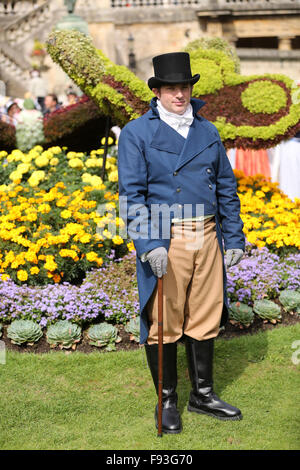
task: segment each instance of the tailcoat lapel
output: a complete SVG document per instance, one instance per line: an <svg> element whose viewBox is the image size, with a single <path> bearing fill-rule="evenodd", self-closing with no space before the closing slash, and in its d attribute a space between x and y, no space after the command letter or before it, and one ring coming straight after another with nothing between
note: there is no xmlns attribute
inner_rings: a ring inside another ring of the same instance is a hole
<svg viewBox="0 0 300 470"><path fill-rule="evenodd" d="M180 156L185 143L185 139L176 131L165 122L161 120L159 120L158 128L153 137L152 141L150 145L153 148L170 153L173 153Z"/></svg>
<svg viewBox="0 0 300 470"><path fill-rule="evenodd" d="M186 139L180 155L176 166L175 171L179 170L179 169L204 150L218 140L217 136L210 132L201 120L196 116L195 117L193 122L190 127L188 135Z"/></svg>

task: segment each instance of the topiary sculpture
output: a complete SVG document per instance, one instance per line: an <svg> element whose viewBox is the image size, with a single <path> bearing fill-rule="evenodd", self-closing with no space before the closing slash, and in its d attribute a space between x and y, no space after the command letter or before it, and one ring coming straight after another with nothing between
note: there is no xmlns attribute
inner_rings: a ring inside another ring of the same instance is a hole
<svg viewBox="0 0 300 470"><path fill-rule="evenodd" d="M237 147L258 149L271 147L286 139L295 135L300 129L300 95L294 82L285 75L273 74L243 76L238 73L237 61L230 53L229 49L218 47L212 43L198 48L195 42L189 49L191 60L192 73L200 72L200 80L193 88L193 96L203 99L207 104L199 111L203 116L215 124L226 148ZM116 66L102 52L95 49L90 38L77 31L53 31L47 40L47 48L50 55L85 93L94 100L104 114L111 116L113 123L123 127L127 122L144 114L149 108L149 101L154 96L145 82L139 79L124 66Z"/></svg>

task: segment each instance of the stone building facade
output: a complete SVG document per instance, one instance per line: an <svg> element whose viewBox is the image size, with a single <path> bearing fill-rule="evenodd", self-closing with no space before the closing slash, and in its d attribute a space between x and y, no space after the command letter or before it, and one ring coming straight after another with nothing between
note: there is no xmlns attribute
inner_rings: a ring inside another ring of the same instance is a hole
<svg viewBox="0 0 300 470"><path fill-rule="evenodd" d="M100 49L115 63L133 67L138 76L145 81L152 73L151 58L157 54L181 50L191 41L203 37L220 37L227 40L236 47L241 63L241 73L247 75L269 73L283 73L298 81L300 80L300 0L111 0L77 0L74 13L82 18L87 24L89 33L96 47ZM0 0L0 78L5 84L9 95L22 97L27 87L32 60L31 54L35 38L43 43L57 23L67 14L66 0ZM45 58L43 77L47 80L49 92L63 93L71 81L49 56Z"/></svg>

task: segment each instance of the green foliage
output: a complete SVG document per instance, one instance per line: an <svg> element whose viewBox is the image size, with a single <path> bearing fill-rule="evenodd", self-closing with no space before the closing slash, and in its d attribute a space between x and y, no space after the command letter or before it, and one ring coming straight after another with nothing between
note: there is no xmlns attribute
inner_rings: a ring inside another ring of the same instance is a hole
<svg viewBox="0 0 300 470"><path fill-rule="evenodd" d="M66 73L83 89L87 86L94 86L101 81L101 77L105 70L103 62L93 46L91 39L79 31L71 30L66 30L64 31L53 31L49 36L47 43L47 49L53 61L63 66Z"/></svg>
<svg viewBox="0 0 300 470"><path fill-rule="evenodd" d="M286 312L290 312L295 311L299 314L300 314L300 292L292 290L286 289L281 292L279 296L279 300L283 306L283 307Z"/></svg>
<svg viewBox="0 0 300 470"><path fill-rule="evenodd" d="M243 327L249 327L253 321L254 319L254 314L252 308L246 304L238 302L237 302L230 305L229 313L229 317L231 321L231 322L240 324Z"/></svg>
<svg viewBox="0 0 300 470"><path fill-rule="evenodd" d="M131 334L134 340L134 341L139 342L140 340L140 317L135 317L131 318L125 327L125 331Z"/></svg>
<svg viewBox="0 0 300 470"><path fill-rule="evenodd" d="M253 310L258 316L264 320L269 321L272 323L276 323L276 322L281 320L281 310L279 306L274 302L270 300L264 299L262 300L256 300L254 301Z"/></svg>
<svg viewBox="0 0 300 470"><path fill-rule="evenodd" d="M47 340L50 345L50 347L54 347L59 346L60 348L64 348L68 349L72 347L72 349L76 349L76 343L80 342L81 336L81 327L67 320L60 320L54 324L49 326L46 334Z"/></svg>
<svg viewBox="0 0 300 470"><path fill-rule="evenodd" d="M102 110L107 114L112 114L117 121L122 125L124 125L131 119L135 119L140 116L136 113L135 113L131 106L127 104L124 96L109 85L103 83L99 83L91 92L91 96Z"/></svg>
<svg viewBox="0 0 300 470"><path fill-rule="evenodd" d="M14 320L8 327L7 332L7 336L10 338L12 343L15 344L20 345L24 343L31 345L36 342L41 338L43 334L41 328L38 324L31 320Z"/></svg>
<svg viewBox="0 0 300 470"><path fill-rule="evenodd" d="M110 324L104 322L102 323L93 325L88 329L87 333L87 337L89 341L89 344L94 346L101 347L105 347L105 351L116 351L115 343L121 340L118 335L118 331L116 327Z"/></svg>
<svg viewBox="0 0 300 470"><path fill-rule="evenodd" d="M225 39L213 37L211 38L204 37L193 41L188 44L184 49L185 52L191 53L199 49L204 50L211 49L223 52L234 62L234 71L239 74L240 70L240 61L235 49L235 48L230 45Z"/></svg>
<svg viewBox="0 0 300 470"><path fill-rule="evenodd" d="M105 65L105 75L111 75L117 81L122 83L128 87L131 91L133 93L142 100L148 103L154 95L145 82L141 80L131 71L127 67L123 65L117 65L112 62L105 56L101 50L97 50L98 55L100 56L102 60Z"/></svg>
<svg viewBox="0 0 300 470"><path fill-rule="evenodd" d="M264 80L250 83L241 96L242 102L244 106L252 113L263 113L270 114L278 112L282 108L286 107L287 98L286 94L282 87L274 83Z"/></svg>

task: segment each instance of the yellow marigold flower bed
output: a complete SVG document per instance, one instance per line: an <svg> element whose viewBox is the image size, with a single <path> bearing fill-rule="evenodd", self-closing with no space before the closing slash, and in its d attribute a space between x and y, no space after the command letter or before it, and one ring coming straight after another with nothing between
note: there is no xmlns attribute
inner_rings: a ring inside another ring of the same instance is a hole
<svg viewBox="0 0 300 470"><path fill-rule="evenodd" d="M113 217L111 211L115 210L116 204L111 198L112 192L101 192L102 210L98 213L98 202L92 198L100 192L91 187L72 191L62 182L58 182L49 190L33 188L28 185L14 185L8 189L1 186L0 193L0 273L11 278L17 283L23 283L43 285L52 282L77 282L82 279L87 271L101 266L110 250L124 245L124 253L129 250L121 237L110 232L114 226L120 225L118 217Z"/></svg>
<svg viewBox="0 0 300 470"><path fill-rule="evenodd" d="M265 246L274 252L281 253L299 250L300 246L300 199L296 199L293 203L279 188L277 183L273 183L262 175L258 175L246 177L243 172L234 170L237 181L238 193L241 204L241 217L244 223L244 232L248 241L260 248Z"/></svg>

